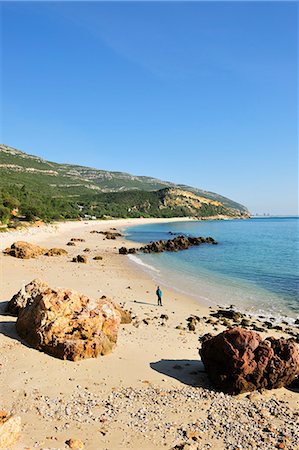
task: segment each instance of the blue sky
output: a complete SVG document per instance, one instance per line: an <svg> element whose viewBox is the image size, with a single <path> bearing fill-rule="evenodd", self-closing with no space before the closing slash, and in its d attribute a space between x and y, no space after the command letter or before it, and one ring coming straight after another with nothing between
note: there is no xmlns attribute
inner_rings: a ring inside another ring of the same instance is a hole
<svg viewBox="0 0 299 450"><path fill-rule="evenodd" d="M298 5L293 2L141 2L73 2L19 2L3 2L2 7L2 105L3 113L1 142L57 162L71 162L104 169L124 171L140 175L150 175L163 179L195 186L220 193L244 204L253 212L292 214L298 213L298 118L297 75Z"/></svg>

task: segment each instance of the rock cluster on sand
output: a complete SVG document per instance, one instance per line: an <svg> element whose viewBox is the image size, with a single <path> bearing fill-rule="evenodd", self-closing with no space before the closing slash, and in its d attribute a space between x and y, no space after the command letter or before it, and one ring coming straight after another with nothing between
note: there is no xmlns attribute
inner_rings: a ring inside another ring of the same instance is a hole
<svg viewBox="0 0 299 450"><path fill-rule="evenodd" d="M46 289L36 287L35 296L29 301L23 309L19 309L19 314L16 324L17 332L28 344L53 356L74 361L106 354L112 351L116 343L121 316L111 302L105 299L93 300L73 290L47 287Z"/></svg>
<svg viewBox="0 0 299 450"><path fill-rule="evenodd" d="M19 440L21 429L21 418L17 416L11 416L8 412L4 411L0 411L0 449L9 449Z"/></svg>
<svg viewBox="0 0 299 450"><path fill-rule="evenodd" d="M215 387L225 392L237 394L263 388L269 389L282 387L291 383L299 374L299 353L295 343L292 339L287 340L283 338L277 339L270 337L263 341L261 337L258 333L241 328L232 328L221 333L215 336L202 341L202 346L200 353L203 362L208 375Z"/></svg>
<svg viewBox="0 0 299 450"><path fill-rule="evenodd" d="M54 256L67 255L67 251L63 249L59 248L46 249L26 242L20 241L16 241L18 242L13 243L10 248L6 248L3 253L14 257L24 259L35 258L42 255L50 256Z"/></svg>
<svg viewBox="0 0 299 450"><path fill-rule="evenodd" d="M50 250L46 251L47 252L43 254L46 256L63 256L68 254L66 250L61 248L52 248Z"/></svg>
<svg viewBox="0 0 299 450"><path fill-rule="evenodd" d="M121 237L122 235L121 233L113 231L101 231L93 230L89 232L92 234L102 234L104 235L106 239L110 239L115 240L117 236L118 237Z"/></svg>
<svg viewBox="0 0 299 450"><path fill-rule="evenodd" d="M87 257L84 255L78 255L74 257L73 256L72 262L83 263L87 263Z"/></svg>
<svg viewBox="0 0 299 450"><path fill-rule="evenodd" d="M144 253L160 253L166 251L176 251L188 249L190 247L194 246L198 246L204 243L212 244L216 245L218 243L211 237L206 238L202 237L188 237L181 235L173 239L165 240L161 240L150 243L137 249L133 248L127 249L126 247L122 247L119 249L119 253L124 255L140 251Z"/></svg>

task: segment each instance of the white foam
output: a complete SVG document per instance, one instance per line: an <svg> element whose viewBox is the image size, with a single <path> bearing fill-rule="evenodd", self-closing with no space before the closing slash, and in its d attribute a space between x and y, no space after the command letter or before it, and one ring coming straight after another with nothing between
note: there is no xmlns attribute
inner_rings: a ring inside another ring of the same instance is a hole
<svg viewBox="0 0 299 450"><path fill-rule="evenodd" d="M128 256L130 260L137 264L147 268L154 272L159 273L160 273L160 271L154 267L148 264L144 263L141 259L134 255L130 254Z"/></svg>

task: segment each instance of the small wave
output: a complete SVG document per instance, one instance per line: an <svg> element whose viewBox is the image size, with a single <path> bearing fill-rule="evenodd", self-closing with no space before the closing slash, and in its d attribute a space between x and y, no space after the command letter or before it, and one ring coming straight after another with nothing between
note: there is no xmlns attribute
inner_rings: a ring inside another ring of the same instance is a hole
<svg viewBox="0 0 299 450"><path fill-rule="evenodd" d="M148 264L144 263L141 259L136 256L132 255L128 255L128 258L135 263L139 265L143 266L152 271L158 273L160 273L160 271L154 267Z"/></svg>

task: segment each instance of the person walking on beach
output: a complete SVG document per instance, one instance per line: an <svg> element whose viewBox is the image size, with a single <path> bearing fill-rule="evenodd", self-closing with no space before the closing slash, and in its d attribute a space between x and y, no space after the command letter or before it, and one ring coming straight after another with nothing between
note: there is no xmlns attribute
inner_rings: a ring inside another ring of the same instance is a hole
<svg viewBox="0 0 299 450"><path fill-rule="evenodd" d="M156 294L158 299L158 306L162 306L162 292L159 286L157 286Z"/></svg>

